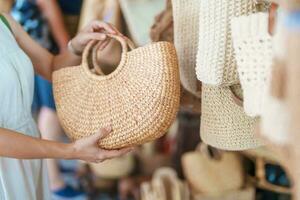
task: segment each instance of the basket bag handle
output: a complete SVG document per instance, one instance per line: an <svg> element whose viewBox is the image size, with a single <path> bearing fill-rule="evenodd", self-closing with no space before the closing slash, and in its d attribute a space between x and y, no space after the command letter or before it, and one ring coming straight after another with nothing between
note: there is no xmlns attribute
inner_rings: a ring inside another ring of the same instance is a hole
<svg viewBox="0 0 300 200"><path fill-rule="evenodd" d="M102 42L95 40L91 40L93 41L90 41L84 50L82 58L82 66L91 73L91 69L90 66L94 66L93 67L97 75L104 75L103 71L102 70L97 61L97 52ZM123 55L127 53L129 50L130 49L131 50L135 49L135 45L134 44L131 40L124 36L110 34L106 34L109 38L117 40L121 45L122 49L122 53Z"/></svg>
<svg viewBox="0 0 300 200"><path fill-rule="evenodd" d="M237 95L234 91L233 87L231 86L230 85L229 89L231 93L231 97L235 104L241 107L243 107L243 99Z"/></svg>

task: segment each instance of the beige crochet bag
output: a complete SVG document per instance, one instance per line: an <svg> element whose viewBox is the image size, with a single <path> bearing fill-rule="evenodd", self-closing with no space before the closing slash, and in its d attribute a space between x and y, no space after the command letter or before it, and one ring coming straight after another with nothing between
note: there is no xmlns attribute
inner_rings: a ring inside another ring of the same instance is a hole
<svg viewBox="0 0 300 200"><path fill-rule="evenodd" d="M199 0L172 0L173 9L174 27L174 41L176 49L178 54L179 62L180 76L181 82L184 88L191 93L197 97L201 97L201 85L197 78L195 69L196 65L196 60L198 44L199 30L199 13L200 5Z"/></svg>
<svg viewBox="0 0 300 200"><path fill-rule="evenodd" d="M240 157L237 153L221 152L217 152L221 155L214 155L214 153L210 153L209 147L205 144L201 144L200 148L200 152L190 152L183 155L182 160L183 170L186 178L192 189L193 193L206 195L209 196L221 196L226 193L233 190L237 190L243 187L244 181L243 165Z"/></svg>
<svg viewBox="0 0 300 200"><path fill-rule="evenodd" d="M197 59L197 65L196 70L198 79L206 84L222 86L236 84L239 82L234 55L231 32L231 18L244 15L248 15L255 12L259 9L253 0L202 0L199 2L200 6L199 35L199 45Z"/></svg>
<svg viewBox="0 0 300 200"><path fill-rule="evenodd" d="M242 95L241 87L237 85L230 87L219 87L211 86L204 84L202 90L202 105L201 128L201 138L205 143L217 148L227 150L244 150L248 149L255 148L263 144L256 138L254 134L255 130L255 124L257 120L250 117L246 115L242 107L236 104L232 96L237 95L240 99Z"/></svg>
<svg viewBox="0 0 300 200"><path fill-rule="evenodd" d="M180 95L180 86L178 65L176 53L174 46L167 42L160 42L151 44L135 49L128 51L127 45L132 43L119 36L108 35L121 43L123 50L121 62L115 71L108 75L98 75L91 70L92 66L91 52L96 44L95 41L90 42L84 51L81 66L63 68L53 73L53 81L54 95L56 103L58 116L62 126L70 137L74 140L94 134L102 127L111 126L113 131L109 136L99 142L99 146L106 149L117 149L125 147L139 145L151 141L164 135L167 130L175 119L179 107Z"/></svg>
<svg viewBox="0 0 300 200"><path fill-rule="evenodd" d="M271 68L273 56L273 49L272 38L268 31L269 17L268 13L257 13L252 15L233 18L232 23L232 35L237 64L238 72L244 96L244 109L246 114L252 117L260 116L262 111L262 104L267 88L267 81L270 77Z"/></svg>

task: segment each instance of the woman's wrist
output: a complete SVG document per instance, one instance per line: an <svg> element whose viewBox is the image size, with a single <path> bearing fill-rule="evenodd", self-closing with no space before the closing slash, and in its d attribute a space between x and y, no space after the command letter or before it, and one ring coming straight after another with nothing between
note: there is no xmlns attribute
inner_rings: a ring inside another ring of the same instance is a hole
<svg viewBox="0 0 300 200"><path fill-rule="evenodd" d="M74 146L74 143L67 143L69 144L64 144L63 150L64 152L64 159L69 160L77 159L76 154L76 150Z"/></svg>
<svg viewBox="0 0 300 200"><path fill-rule="evenodd" d="M79 51L76 47L75 48L73 43L72 40L69 41L67 47L68 45L68 50L73 54L77 56L81 57L83 52L80 50Z"/></svg>

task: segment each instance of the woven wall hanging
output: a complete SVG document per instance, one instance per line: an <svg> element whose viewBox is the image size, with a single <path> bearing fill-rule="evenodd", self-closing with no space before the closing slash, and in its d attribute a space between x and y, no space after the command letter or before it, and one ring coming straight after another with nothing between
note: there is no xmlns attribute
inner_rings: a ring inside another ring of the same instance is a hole
<svg viewBox="0 0 300 200"><path fill-rule="evenodd" d="M165 134L167 130L174 120L178 111L180 99L180 85L178 63L175 49L173 45L167 42L162 42L154 43L129 51L127 45L132 43L119 36L109 35L108 36L118 40L121 44L123 50L121 62L115 71L108 75L97 75L93 69L91 54L97 42L93 41L89 43L84 51L81 66L63 68L53 73L53 82L54 94L58 116L62 126L70 138L75 140L81 138L94 134L102 127L111 126L113 131L109 136L99 141L99 146L106 149L116 149L143 144L158 138Z"/></svg>

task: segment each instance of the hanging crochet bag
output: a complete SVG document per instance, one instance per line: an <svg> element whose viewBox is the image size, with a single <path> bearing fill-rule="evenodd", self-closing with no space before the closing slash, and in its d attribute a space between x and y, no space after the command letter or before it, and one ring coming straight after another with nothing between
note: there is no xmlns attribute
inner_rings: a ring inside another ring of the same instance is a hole
<svg viewBox="0 0 300 200"><path fill-rule="evenodd" d="M236 85L229 87L222 87L210 86L203 83L202 100L201 131L200 131L202 140L207 144L220 149L227 150L244 150L248 149L255 148L262 145L259 139L256 138L254 134L255 130L255 124L257 120L250 117L246 115L242 107L236 104L236 102L233 97L234 95L238 99L242 99L242 91L240 86Z"/></svg>
<svg viewBox="0 0 300 200"><path fill-rule="evenodd" d="M247 16L243 16L232 19L232 35L237 64L238 72L244 96L244 109L247 115L253 117L260 116L262 111L262 104L264 95L267 91L267 79L269 79L271 70L273 55L272 38L268 31L269 17L268 13L258 13Z"/></svg>
<svg viewBox="0 0 300 200"><path fill-rule="evenodd" d="M128 51L127 43L133 48L130 42L119 36L111 35L107 36L117 40L121 43L123 51L121 62L115 71L108 75L98 75L93 71L91 53L97 41L90 42L85 49L82 58L82 64L78 66L64 68L54 72L53 77L54 96L55 98L58 116L62 126L70 138L74 140L79 139L94 134L102 127L111 126L113 131L109 136L99 141L99 147L107 149L116 149L138 145L151 141L164 135L167 130L175 119L179 107L180 95L180 86L178 65L176 53L174 46L167 42L162 42L154 43Z"/></svg>
<svg viewBox="0 0 300 200"><path fill-rule="evenodd" d="M198 45L199 29L199 12L200 6L199 0L172 0L173 11L174 25L174 41L176 49L178 54L179 62L180 76L181 82L184 88L191 93L197 97L201 97L201 84L197 78L195 69L196 65L196 58Z"/></svg>
<svg viewBox="0 0 300 200"><path fill-rule="evenodd" d="M231 30L231 18L251 14L260 10L258 5L252 0L202 0L197 4L200 4L199 29L199 40L196 71L198 79L207 84L221 86L219 85L226 86L239 83L235 57L234 58Z"/></svg>

